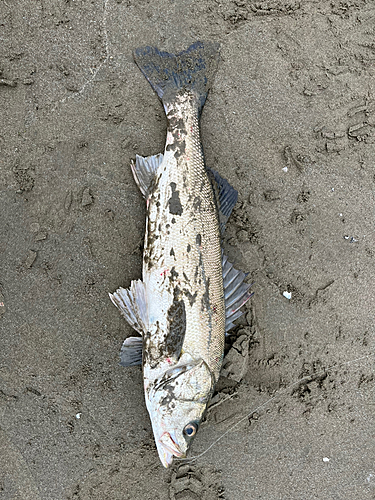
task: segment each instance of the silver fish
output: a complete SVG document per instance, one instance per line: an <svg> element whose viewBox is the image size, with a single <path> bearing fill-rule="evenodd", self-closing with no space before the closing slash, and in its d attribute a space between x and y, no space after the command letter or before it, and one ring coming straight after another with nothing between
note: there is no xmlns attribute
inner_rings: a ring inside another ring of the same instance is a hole
<svg viewBox="0 0 375 500"><path fill-rule="evenodd" d="M141 47L133 52L136 63L162 101L168 121L167 136L164 154L144 158L137 155L132 167L134 177L146 201L147 213L143 263L143 281L132 281L129 289L120 288L110 297L129 323L142 336L126 338L121 351L121 365L128 366L142 363L146 405L149 412L156 444L161 462L167 468L175 457L185 457L205 412L219 375L224 353L225 333L234 326L233 321L243 313L239 309L250 298L249 285L244 283L245 274L233 268L222 252L221 239L229 216L236 202L238 193L216 172L205 167L199 128L199 119L218 60L219 48L217 44L197 42L177 55L159 51L156 47Z"/></svg>

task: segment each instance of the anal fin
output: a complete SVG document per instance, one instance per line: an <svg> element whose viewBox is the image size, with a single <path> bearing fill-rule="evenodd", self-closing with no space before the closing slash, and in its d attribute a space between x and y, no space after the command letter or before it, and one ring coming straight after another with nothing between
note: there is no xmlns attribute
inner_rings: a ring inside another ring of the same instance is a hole
<svg viewBox="0 0 375 500"><path fill-rule="evenodd" d="M128 337L123 343L120 354L120 365L125 367L138 365L142 363L142 347L143 343L141 337Z"/></svg>
<svg viewBox="0 0 375 500"><path fill-rule="evenodd" d="M131 167L134 178L140 190L145 198L148 196L150 187L155 176L158 168L163 160L163 154L160 153L152 156L144 157L136 155L136 161L131 161Z"/></svg>
<svg viewBox="0 0 375 500"><path fill-rule="evenodd" d="M245 311L241 311L241 307L249 300L253 293L249 291L251 284L245 283L244 280L246 278L247 274L234 268L232 264L228 261L227 256L223 255L222 263L223 273L223 277L224 293L226 313L226 322L225 329L227 333L234 325L234 321L240 317Z"/></svg>

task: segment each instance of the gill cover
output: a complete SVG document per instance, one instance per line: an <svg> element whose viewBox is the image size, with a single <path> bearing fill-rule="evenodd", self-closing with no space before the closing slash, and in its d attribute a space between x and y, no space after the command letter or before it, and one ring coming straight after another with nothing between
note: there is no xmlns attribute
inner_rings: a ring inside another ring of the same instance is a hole
<svg viewBox="0 0 375 500"><path fill-rule="evenodd" d="M211 373L208 366L204 360L199 360L181 364L179 363L175 366L165 372L160 378L156 380L152 390L150 392L155 399L159 399L163 393L167 393L182 401L198 401L202 402L213 389L213 381Z"/></svg>

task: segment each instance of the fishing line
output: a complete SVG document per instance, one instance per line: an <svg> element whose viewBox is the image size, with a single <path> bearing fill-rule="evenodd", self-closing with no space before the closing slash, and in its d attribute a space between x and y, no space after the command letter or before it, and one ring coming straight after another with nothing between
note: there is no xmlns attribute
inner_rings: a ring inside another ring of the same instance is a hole
<svg viewBox="0 0 375 500"><path fill-rule="evenodd" d="M180 458L177 460L182 461L194 462L203 456L220 441L233 430L239 426L243 422L248 419L256 412L266 407L274 400L281 395L285 395L289 389L303 382L308 380L312 381L315 378L320 376L330 371L335 368L339 368L343 366L358 362L373 356L372 353L364 356L351 360L333 365L329 367L318 372L307 375L290 384L286 387L277 391L276 394L244 416L237 422L229 428L220 436L204 451L198 455L192 457L186 458Z"/></svg>

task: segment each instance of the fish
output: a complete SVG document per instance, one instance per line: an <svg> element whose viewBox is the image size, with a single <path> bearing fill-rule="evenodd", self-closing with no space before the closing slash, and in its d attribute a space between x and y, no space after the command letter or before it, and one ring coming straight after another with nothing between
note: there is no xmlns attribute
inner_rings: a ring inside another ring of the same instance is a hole
<svg viewBox="0 0 375 500"><path fill-rule="evenodd" d="M238 197L238 192L217 172L207 167L204 158L199 126L202 110L219 61L220 46L216 43L198 41L180 53L172 54L151 46L141 47L133 52L135 62L161 100L167 117L167 134L164 152L146 158L138 155L131 165L134 178L146 202L146 225L143 258L142 280L134 280L128 289L120 288L109 297L138 335L125 339L121 349L120 364L124 366L142 365L145 399L160 460L164 467L169 467L175 458L185 458L204 416L219 376L224 354L225 336L243 312L241 308L252 295L245 280L246 274L234 268L222 250L222 241L226 224Z"/></svg>

